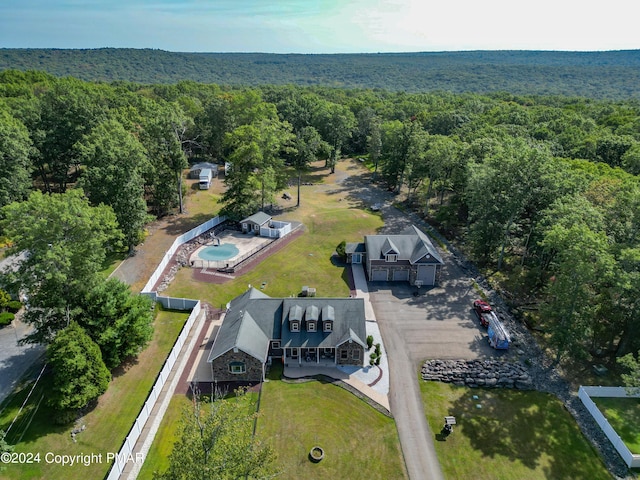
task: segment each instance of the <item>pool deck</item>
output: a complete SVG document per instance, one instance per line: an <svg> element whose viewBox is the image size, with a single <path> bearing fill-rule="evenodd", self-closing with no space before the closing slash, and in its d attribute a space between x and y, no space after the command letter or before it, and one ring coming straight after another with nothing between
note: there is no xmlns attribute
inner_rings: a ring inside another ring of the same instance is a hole
<svg viewBox="0 0 640 480"><path fill-rule="evenodd" d="M203 262L209 268L219 268L224 267L227 263L233 265L238 259L243 257L249 253L257 250L261 248L265 245L272 242L275 239L258 236L253 233L243 233L231 230L225 230L215 237L219 239L221 244L226 243L235 245L239 252L234 256L224 260L209 260L203 259L198 255L201 251L210 246L214 245L214 239L195 250L191 255L189 261L198 263Z"/></svg>

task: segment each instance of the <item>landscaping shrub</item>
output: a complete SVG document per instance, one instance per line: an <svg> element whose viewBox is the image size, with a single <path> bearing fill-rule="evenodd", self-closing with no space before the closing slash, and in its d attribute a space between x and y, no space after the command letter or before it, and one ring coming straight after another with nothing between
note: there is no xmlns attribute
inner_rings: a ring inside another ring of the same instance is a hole
<svg viewBox="0 0 640 480"><path fill-rule="evenodd" d="M336 252L341 259L346 261L346 241L344 240L340 242L336 248Z"/></svg>
<svg viewBox="0 0 640 480"><path fill-rule="evenodd" d="M368 335L366 339L367 347L367 349L371 349L372 348L374 339L372 335Z"/></svg>
<svg viewBox="0 0 640 480"><path fill-rule="evenodd" d="M22 303L19 301L10 301L6 306L7 310L8 310L13 313L17 313L20 309L22 307Z"/></svg>
<svg viewBox="0 0 640 480"><path fill-rule="evenodd" d="M15 317L14 313L8 312L3 312L1 313L0 314L0 326L4 326L8 325L12 322Z"/></svg>

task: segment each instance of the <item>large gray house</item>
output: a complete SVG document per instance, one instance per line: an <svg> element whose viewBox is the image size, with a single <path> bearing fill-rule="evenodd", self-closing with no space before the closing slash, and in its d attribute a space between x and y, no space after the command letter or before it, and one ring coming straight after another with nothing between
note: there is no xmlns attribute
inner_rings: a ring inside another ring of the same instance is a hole
<svg viewBox="0 0 640 480"><path fill-rule="evenodd" d="M363 243L350 243L346 245L347 262L355 264L360 263L365 264L369 281L407 281L412 285L432 286L436 284L440 267L443 265L443 260L428 236L416 227L412 226L400 234L394 235L365 235Z"/></svg>
<svg viewBox="0 0 640 480"><path fill-rule="evenodd" d="M263 381L266 365L275 359L281 360L285 366L307 366L363 365L366 348L366 332L364 300L355 298L322 298L316 297L272 298L251 287L245 293L232 300L229 304L222 324L215 338L208 360L211 365L213 380L217 382L236 381L240 382Z"/></svg>

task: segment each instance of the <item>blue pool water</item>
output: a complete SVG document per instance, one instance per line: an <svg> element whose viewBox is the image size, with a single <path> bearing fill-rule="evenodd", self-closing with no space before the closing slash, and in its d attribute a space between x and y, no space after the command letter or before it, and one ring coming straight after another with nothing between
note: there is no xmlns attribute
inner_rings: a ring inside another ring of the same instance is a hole
<svg viewBox="0 0 640 480"><path fill-rule="evenodd" d="M201 259L211 261L217 261L226 260L234 257L239 254L239 250L235 245L228 243L223 243L218 246L210 246L206 247L199 252L198 255Z"/></svg>

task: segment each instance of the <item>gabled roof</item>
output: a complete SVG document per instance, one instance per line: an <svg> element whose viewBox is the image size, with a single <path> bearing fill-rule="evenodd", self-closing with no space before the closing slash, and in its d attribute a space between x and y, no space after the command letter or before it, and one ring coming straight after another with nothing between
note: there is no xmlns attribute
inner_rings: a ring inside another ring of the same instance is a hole
<svg viewBox="0 0 640 480"><path fill-rule="evenodd" d="M280 337L282 310L282 300L273 299L254 288L249 288L246 292L232 300L228 305L227 313L215 339L213 347L208 358L209 362L229 351L236 348L264 362L266 358L270 339Z"/></svg>
<svg viewBox="0 0 640 480"><path fill-rule="evenodd" d="M349 329L349 331L344 334L336 344L336 346L339 346L350 341L354 341L362 346L366 349L366 345L360 337L351 329Z"/></svg>
<svg viewBox="0 0 640 480"><path fill-rule="evenodd" d="M416 226L412 226L400 234L394 235L369 235L365 236L365 243L367 251L367 255L372 259L382 259L387 254L392 252L398 254L398 260L408 260L411 264L420 263L428 263L443 264L442 258L427 235L420 230Z"/></svg>
<svg viewBox="0 0 640 480"><path fill-rule="evenodd" d="M366 348L363 340L366 336L366 326L364 300L360 298L322 298L318 297L300 298L272 298L253 288L249 288L246 292L231 301L208 358L208 363L235 348L263 362L267 359L270 340L281 340L282 347L321 347L334 348L347 341L354 341ZM290 332L289 321L291 315L300 320L305 319L307 315L320 321L331 320L333 324L331 332L324 332L321 327L314 332L307 332L304 327L297 332Z"/></svg>
<svg viewBox="0 0 640 480"><path fill-rule="evenodd" d="M384 240L384 242L381 248L381 251L382 255L386 255L390 253L397 254L400 252L388 235Z"/></svg>
<svg viewBox="0 0 640 480"><path fill-rule="evenodd" d="M260 211L240 221L242 222L239 223L243 223L250 222L255 223L259 225L262 225L266 223L271 220L272 217L265 213L261 211Z"/></svg>

